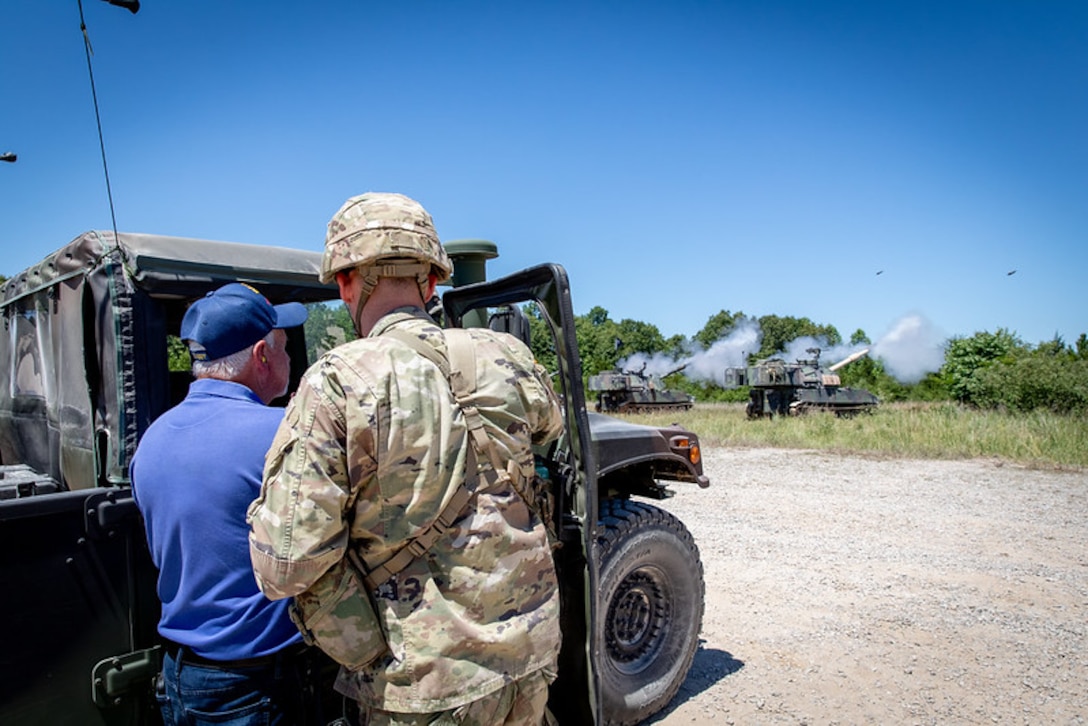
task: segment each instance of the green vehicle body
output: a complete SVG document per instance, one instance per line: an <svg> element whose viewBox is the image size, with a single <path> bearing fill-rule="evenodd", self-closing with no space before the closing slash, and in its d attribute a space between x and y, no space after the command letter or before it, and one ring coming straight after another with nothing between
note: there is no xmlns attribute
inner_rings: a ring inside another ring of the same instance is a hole
<svg viewBox="0 0 1088 726"><path fill-rule="evenodd" d="M161 660L155 571L148 554L141 520L128 486L128 465L142 434L154 419L185 396L190 378L188 371L170 371L168 350L188 303L228 281L250 282L275 303L291 300L316 305L338 300L336 288L318 283L318 252L151 235L88 232L0 287L4 333L0 340L0 612L6 631L0 654L0 724L160 724L153 690ZM536 301L551 329L559 363L555 381L565 401L566 434L539 459L554 487L562 545L555 551L561 584L564 642L550 704L562 724L637 723L665 707L680 686L694 657L703 610L703 579L697 546L681 522L644 499L663 499L671 494L664 481L705 486L697 435L681 428L641 427L586 411L567 275L558 265L544 265L492 282L464 280L483 267L478 242L461 249L448 244L462 283L442 296L447 324L486 324L522 333L516 302ZM307 335L323 336L323 331L291 330L292 391L307 364Z"/></svg>
<svg viewBox="0 0 1088 726"><path fill-rule="evenodd" d="M819 366L819 348L807 348L811 358L789 363L780 358L768 358L746 367L729 367L724 372L724 388L729 389L749 386L750 398L745 411L750 419L779 416L798 415L815 410L830 411L842 417L873 410L879 403L879 399L867 390L843 386L837 370L868 354L868 349L863 349L826 368Z"/></svg>

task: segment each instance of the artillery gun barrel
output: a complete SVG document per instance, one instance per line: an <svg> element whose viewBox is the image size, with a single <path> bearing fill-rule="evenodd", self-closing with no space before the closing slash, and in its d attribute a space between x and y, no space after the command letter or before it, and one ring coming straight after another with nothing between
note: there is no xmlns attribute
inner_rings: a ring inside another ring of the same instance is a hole
<svg viewBox="0 0 1088 726"><path fill-rule="evenodd" d="M863 357L869 353L869 348L865 348L852 354L846 358L830 366L828 370L833 372Z"/></svg>
<svg viewBox="0 0 1088 726"><path fill-rule="evenodd" d="M662 376L662 378L669 376L684 370L688 366L687 362L669 371Z"/></svg>

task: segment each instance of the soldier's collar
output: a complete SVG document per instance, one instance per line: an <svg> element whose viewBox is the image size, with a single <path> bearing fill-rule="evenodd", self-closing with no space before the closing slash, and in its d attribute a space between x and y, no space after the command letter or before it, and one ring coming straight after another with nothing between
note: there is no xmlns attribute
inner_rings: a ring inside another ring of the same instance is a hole
<svg viewBox="0 0 1088 726"><path fill-rule="evenodd" d="M414 306L404 306L395 309L389 312L377 321L370 331L368 337L372 337L380 335L387 330L392 327L407 320L419 319L434 324L433 320L422 307Z"/></svg>

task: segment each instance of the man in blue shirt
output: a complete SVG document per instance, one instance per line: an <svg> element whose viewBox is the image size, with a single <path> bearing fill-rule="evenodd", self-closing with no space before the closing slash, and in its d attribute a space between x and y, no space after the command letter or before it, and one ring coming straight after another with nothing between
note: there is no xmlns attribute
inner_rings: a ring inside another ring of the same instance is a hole
<svg viewBox="0 0 1088 726"><path fill-rule="evenodd" d="M287 614L289 600L269 601L258 589L250 563L246 509L259 494L265 455L284 412L266 405L286 392L291 371L285 329L303 324L308 311L298 302L274 306L252 287L232 282L196 301L182 318L181 337L190 348L194 380L184 401L158 418L146 431L130 466L131 484L144 521L152 558L159 571L158 594L163 606L158 631L167 643L159 699L166 725L198 723L209 714L214 722L292 724L305 722L296 667L303 648L298 630Z"/></svg>

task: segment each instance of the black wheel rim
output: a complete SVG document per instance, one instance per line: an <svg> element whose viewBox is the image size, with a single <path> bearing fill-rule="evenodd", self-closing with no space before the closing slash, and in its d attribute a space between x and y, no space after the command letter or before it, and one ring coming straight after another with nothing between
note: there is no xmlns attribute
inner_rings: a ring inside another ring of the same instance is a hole
<svg viewBox="0 0 1088 726"><path fill-rule="evenodd" d="M654 569L643 567L630 572L619 585L609 603L606 625L606 646L611 661L616 669L627 674L638 673L653 662L664 641L669 617L669 600L666 596L666 586L662 573Z"/></svg>

